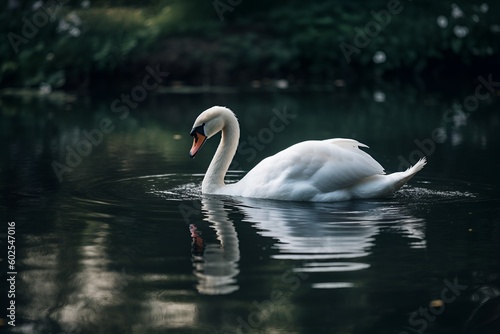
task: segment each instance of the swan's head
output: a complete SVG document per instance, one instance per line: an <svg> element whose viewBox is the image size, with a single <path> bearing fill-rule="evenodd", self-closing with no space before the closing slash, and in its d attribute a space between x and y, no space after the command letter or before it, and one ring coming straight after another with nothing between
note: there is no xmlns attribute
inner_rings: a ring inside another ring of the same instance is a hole
<svg viewBox="0 0 500 334"><path fill-rule="evenodd" d="M190 135L194 137L193 144L189 153L193 158L208 138L210 138L222 130L226 125L228 118L235 118L234 113L226 107L215 106L206 110L199 115L195 121L192 129Z"/></svg>

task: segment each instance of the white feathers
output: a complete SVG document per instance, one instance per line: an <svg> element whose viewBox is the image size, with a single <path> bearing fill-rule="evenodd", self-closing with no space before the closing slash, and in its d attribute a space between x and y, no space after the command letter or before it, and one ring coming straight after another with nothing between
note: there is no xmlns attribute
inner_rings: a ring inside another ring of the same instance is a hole
<svg viewBox="0 0 500 334"><path fill-rule="evenodd" d="M421 160L407 171L386 175L382 166L367 153L358 147L368 147L356 140L340 138L318 141L314 140L301 142L263 160L249 172L237 183L225 185L215 181L223 179L227 170L214 169L213 166L228 166L236 150L237 137L231 134L237 131L225 129L233 129L238 126L236 118L227 112L227 108L219 107L227 124L222 128L223 135L220 144L203 182L204 189L211 189L203 192L219 194L258 198L304 201L335 201L348 200L354 198L370 198L387 196L398 189L405 183L426 164L425 158ZM218 115L217 109L210 108L211 115ZM211 122L208 118L207 125Z"/></svg>

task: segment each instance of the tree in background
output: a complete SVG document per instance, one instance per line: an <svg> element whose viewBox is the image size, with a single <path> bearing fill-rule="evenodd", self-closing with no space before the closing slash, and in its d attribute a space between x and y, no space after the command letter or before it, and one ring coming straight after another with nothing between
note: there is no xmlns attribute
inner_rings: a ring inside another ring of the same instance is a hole
<svg viewBox="0 0 500 334"><path fill-rule="evenodd" d="M129 0L112 1L96 0L69 1L65 0L29 1L9 0L0 14L0 29L4 37L0 41L0 85L4 87L45 87L71 89L97 87L99 82L120 82L131 80L148 64L160 63L172 73L171 79L192 85L211 84L248 84L251 80L285 79L294 84L327 84L339 79L361 76L382 77L392 74L417 76L478 68L498 68L499 60L500 26L497 21L500 5L491 1L417 1L375 0L370 2L347 0L307 2L292 0L286 2L219 0L154 0L138 2Z"/></svg>

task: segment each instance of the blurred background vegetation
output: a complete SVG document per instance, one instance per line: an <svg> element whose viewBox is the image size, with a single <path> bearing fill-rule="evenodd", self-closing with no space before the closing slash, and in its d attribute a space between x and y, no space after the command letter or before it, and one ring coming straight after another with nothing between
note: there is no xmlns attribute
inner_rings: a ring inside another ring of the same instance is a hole
<svg viewBox="0 0 500 334"><path fill-rule="evenodd" d="M145 65L158 66L171 74L163 84L167 86L260 86L278 82L277 87L321 85L341 86L351 82L398 78L422 80L431 84L440 84L445 81L452 82L463 75L474 77L481 73L491 73L499 69L500 27L500 3L495 1L449 0L440 1L424 0L415 1L401 0L402 12L391 17L391 22L348 62L339 46L343 41L355 47L356 27L364 29L367 23L374 20L371 11L387 10L389 0L319 0L312 2L300 0L275 1L253 0L148 0L141 1L69 0L32 1L7 0L0 14L0 87L31 88L49 91L57 89L85 92L136 82L145 76ZM51 18L44 23L42 12Z"/></svg>

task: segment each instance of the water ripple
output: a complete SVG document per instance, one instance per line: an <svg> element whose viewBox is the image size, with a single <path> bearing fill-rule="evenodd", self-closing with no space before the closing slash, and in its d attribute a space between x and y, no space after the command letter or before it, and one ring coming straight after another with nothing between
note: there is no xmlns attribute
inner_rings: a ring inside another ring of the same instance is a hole
<svg viewBox="0 0 500 334"><path fill-rule="evenodd" d="M273 240L274 244L270 258L276 261L290 261L294 267L293 271L313 274L310 287L320 289L346 288L355 286L355 282L346 281L345 273L370 270L367 258L372 255L378 237L382 231L391 231L405 239L407 247L418 249L426 249L426 222L418 213L433 203L458 203L466 201L487 201L490 187L456 181L444 180L416 181L404 187L391 198L333 203L303 203L220 196L203 196L200 191L203 174L162 174L136 177L116 180L101 180L80 190L79 200L90 206L123 205L133 205L149 211L164 211L165 201L187 203L191 209L190 214L201 214L201 220L209 223L211 232L194 218L190 218L190 228L194 247L192 261L198 292L205 294L222 294L231 293L239 289L237 278L239 271L240 250L239 223L251 224L258 235ZM230 173L229 178L233 181L241 177L241 173ZM208 236L215 231L214 238Z"/></svg>

